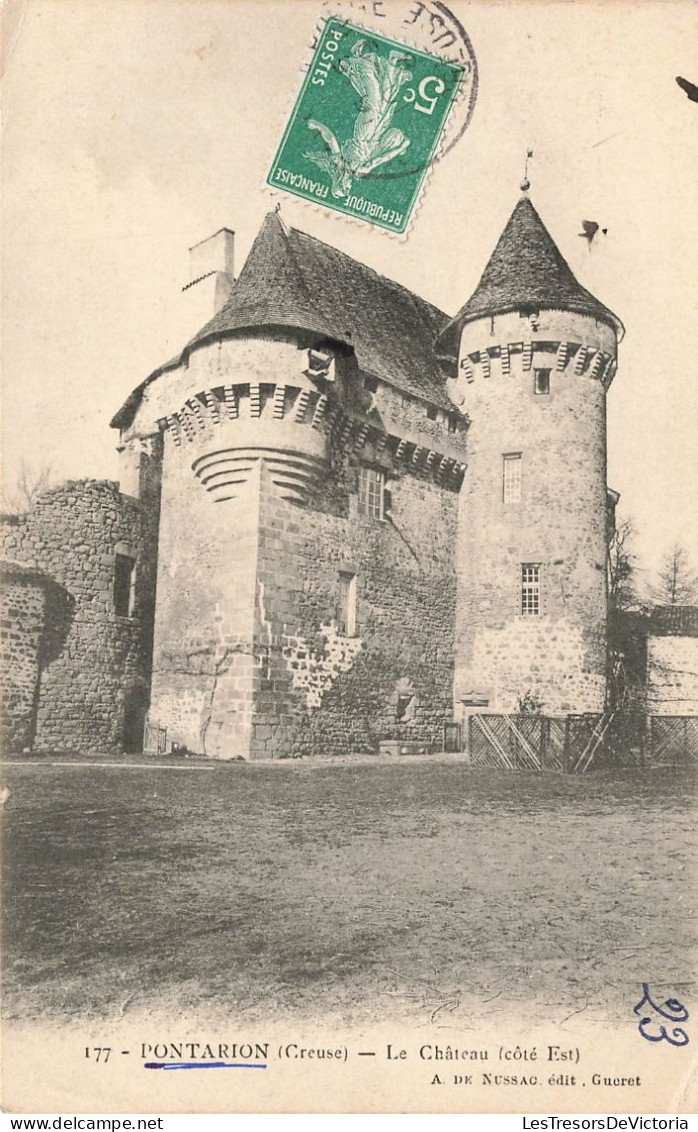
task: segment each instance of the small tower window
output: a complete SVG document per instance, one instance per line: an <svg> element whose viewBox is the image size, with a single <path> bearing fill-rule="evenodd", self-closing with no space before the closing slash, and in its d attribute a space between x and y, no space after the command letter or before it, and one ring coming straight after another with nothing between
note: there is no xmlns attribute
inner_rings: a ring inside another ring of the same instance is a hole
<svg viewBox="0 0 698 1132"><path fill-rule="evenodd" d="M521 453L511 453L503 455L503 499L504 503L520 502L521 498L522 470L522 458Z"/></svg>
<svg viewBox="0 0 698 1132"><path fill-rule="evenodd" d="M541 606L541 568L539 563L524 563L521 568L521 613L525 616L539 615Z"/></svg>
<svg viewBox="0 0 698 1132"><path fill-rule="evenodd" d="M384 516L385 496L385 473L377 469L362 465L359 470L358 497L358 513L382 520Z"/></svg>
<svg viewBox="0 0 698 1132"><path fill-rule="evenodd" d="M135 587L135 571L136 559L127 555L118 553L115 556L115 564L113 594L114 611L118 616L129 617L133 615Z"/></svg>
<svg viewBox="0 0 698 1132"><path fill-rule="evenodd" d="M438 412L437 408L433 406L429 406L426 411L426 415L429 420L436 420L437 418Z"/></svg>
<svg viewBox="0 0 698 1132"><path fill-rule="evenodd" d="M355 636L357 628L357 607L356 584L356 575L348 572L339 572L339 596L337 620L340 633L347 636Z"/></svg>
<svg viewBox="0 0 698 1132"><path fill-rule="evenodd" d="M334 357L328 350L315 349L310 347L307 354L308 360L308 372L311 377L320 377L330 381L334 381Z"/></svg>
<svg viewBox="0 0 698 1132"><path fill-rule="evenodd" d="M410 693L398 694L396 705L396 721L407 721L411 719L414 713L410 711L414 700L414 695Z"/></svg>
<svg viewBox="0 0 698 1132"><path fill-rule="evenodd" d="M534 369L534 394L546 395L550 393L550 379L551 369Z"/></svg>

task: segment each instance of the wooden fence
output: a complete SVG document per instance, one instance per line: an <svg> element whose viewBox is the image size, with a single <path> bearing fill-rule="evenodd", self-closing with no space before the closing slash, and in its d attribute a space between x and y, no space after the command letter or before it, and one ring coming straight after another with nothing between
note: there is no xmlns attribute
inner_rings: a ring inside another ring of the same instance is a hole
<svg viewBox="0 0 698 1132"><path fill-rule="evenodd" d="M565 717L477 714L470 716L468 724L468 748L471 764L518 770L548 770L582 774L594 769L633 767L643 768L698 764L698 717L646 716L642 713L617 711L602 714L570 715Z"/></svg>
<svg viewBox="0 0 698 1132"><path fill-rule="evenodd" d="M698 717L650 716L649 721L649 747L652 761L659 765L698 764Z"/></svg>

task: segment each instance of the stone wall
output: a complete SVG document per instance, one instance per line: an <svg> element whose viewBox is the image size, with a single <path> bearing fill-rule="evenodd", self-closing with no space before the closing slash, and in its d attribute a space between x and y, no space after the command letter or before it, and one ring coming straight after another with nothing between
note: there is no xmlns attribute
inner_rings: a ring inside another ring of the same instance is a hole
<svg viewBox="0 0 698 1132"><path fill-rule="evenodd" d="M175 742L193 751L224 759L248 756L252 717L253 632L258 533L258 475L250 475L239 498L217 504L192 473L190 450L174 446L170 435L166 442L163 481L151 708L150 719L168 730L168 744Z"/></svg>
<svg viewBox="0 0 698 1132"><path fill-rule="evenodd" d="M150 676L154 580L152 566L156 551L151 542L157 523L157 472L145 465L158 460L144 456L144 471L152 480L141 501L121 495L117 483L102 481L74 481L52 489L38 498L29 512L0 523L2 556L48 575L43 631L39 651L39 689L33 745L36 750L114 751L137 746L147 705ZM119 615L114 608L115 563L118 553L136 560L130 615Z"/></svg>
<svg viewBox="0 0 698 1132"><path fill-rule="evenodd" d="M452 718L453 643L455 604L455 546L457 494L407 471L389 478L390 510L385 521L356 513L357 458L348 458L342 473L348 496L348 513L343 517L317 506L302 512L268 493L263 494L260 516L254 724L251 757L376 753L381 739L411 741L430 750L442 749L444 723ZM338 621L341 573L356 576L356 635L347 636Z"/></svg>
<svg viewBox="0 0 698 1132"><path fill-rule="evenodd" d="M653 715L698 716L698 638L689 636L648 636L647 697L648 712Z"/></svg>
<svg viewBox="0 0 698 1132"><path fill-rule="evenodd" d="M40 651L44 625L46 578L38 572L10 563L1 563L0 568L0 668L3 676L0 682L0 741L4 750L23 750L31 745L34 734L38 692Z"/></svg>
<svg viewBox="0 0 698 1132"><path fill-rule="evenodd" d="M146 386L139 406L130 425L122 431L122 439L126 441L135 436L150 436L161 421L181 409L190 398L203 394L205 390L222 389L229 381L318 388L309 369L308 350L318 343L318 334L291 330L253 334L246 332L197 347L185 362L165 370ZM443 452L460 416L455 404L452 413L431 404L426 396L420 399L378 380L373 380L360 372L354 356L333 346L330 351L336 364L330 367L332 391L358 411L365 410L367 417L387 432L396 431L408 440L432 441L434 447Z"/></svg>
<svg viewBox="0 0 698 1132"><path fill-rule="evenodd" d="M165 441L151 717L168 730L168 740L217 758L288 756L375 751L382 738L408 738L433 749L442 745L443 723L452 718L452 675L457 493L462 480L466 420L360 374L353 357L324 346L327 365L316 376L306 340L290 331L284 335L231 340L193 352L188 367L163 374L148 392L125 443L157 416ZM360 463L382 470L387 478L386 518L370 520L358 514L357 479ZM356 576L358 623L356 634L344 634L336 620L341 572Z"/></svg>

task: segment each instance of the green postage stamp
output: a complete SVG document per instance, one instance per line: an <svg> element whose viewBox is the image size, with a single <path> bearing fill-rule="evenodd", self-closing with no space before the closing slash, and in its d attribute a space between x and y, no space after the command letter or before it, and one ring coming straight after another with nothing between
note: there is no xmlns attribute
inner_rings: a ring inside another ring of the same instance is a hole
<svg viewBox="0 0 698 1132"><path fill-rule="evenodd" d="M326 23L269 174L268 185L400 234L406 229L466 68L461 64L401 44L336 18L329 18Z"/></svg>

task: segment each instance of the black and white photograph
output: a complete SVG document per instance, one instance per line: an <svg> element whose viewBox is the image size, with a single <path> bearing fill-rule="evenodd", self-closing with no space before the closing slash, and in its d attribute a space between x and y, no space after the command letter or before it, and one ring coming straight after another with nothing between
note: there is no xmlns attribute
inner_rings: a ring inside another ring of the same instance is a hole
<svg viewBox="0 0 698 1132"><path fill-rule="evenodd" d="M578 1113L663 1114L677 1132L696 1103L692 1043L698 1040L694 834L698 725L697 389L698 9L690 0L506 0L6 0L3 15L1 659L3 1110L12 1113Z"/></svg>

